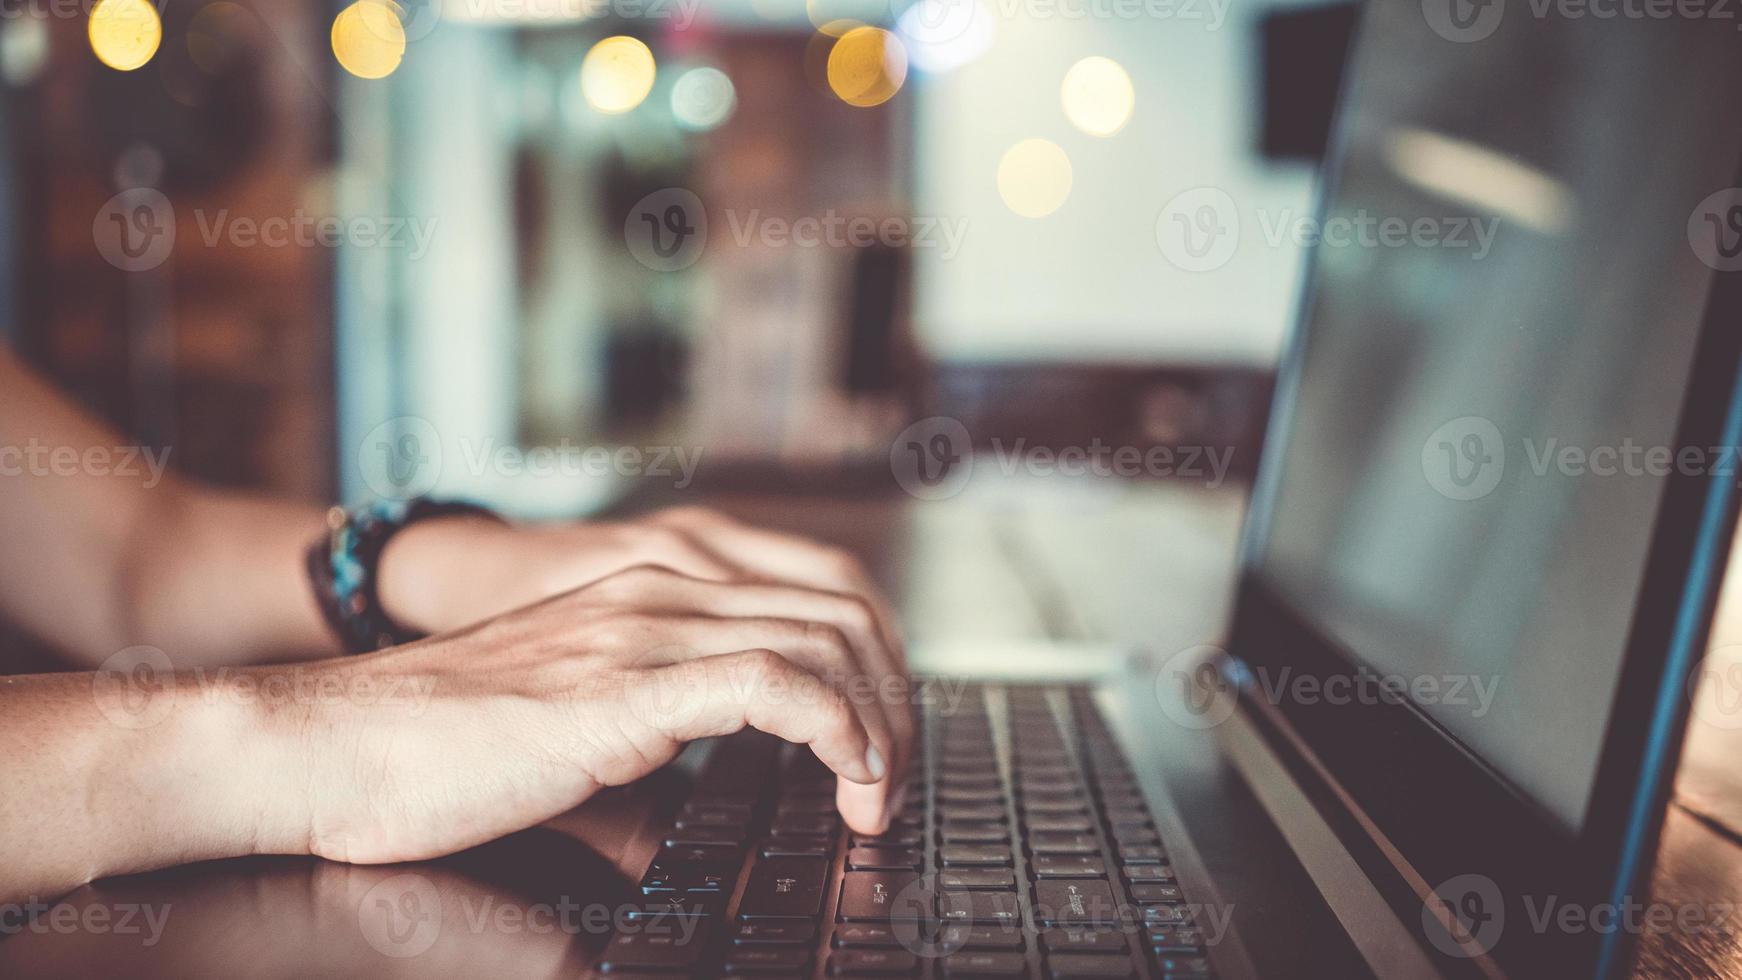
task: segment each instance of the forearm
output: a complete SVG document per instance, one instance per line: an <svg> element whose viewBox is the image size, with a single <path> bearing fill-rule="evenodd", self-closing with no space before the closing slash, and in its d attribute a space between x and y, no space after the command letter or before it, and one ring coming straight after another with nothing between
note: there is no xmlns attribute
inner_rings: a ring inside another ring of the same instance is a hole
<svg viewBox="0 0 1742 980"><path fill-rule="evenodd" d="M320 611L306 576L305 551L325 530L323 511L317 507L204 491L188 491L148 522L131 543L116 602L126 608L130 634L111 638L108 652L141 643L167 652L178 668L208 665L278 662L336 655L340 650Z"/></svg>
<svg viewBox="0 0 1742 980"><path fill-rule="evenodd" d="M263 712L257 698L210 676L153 674L148 668L131 675L78 673L0 678L0 866L0 901L51 898L96 878L202 860L256 853L307 853L307 795L297 732L282 730L291 720Z"/></svg>

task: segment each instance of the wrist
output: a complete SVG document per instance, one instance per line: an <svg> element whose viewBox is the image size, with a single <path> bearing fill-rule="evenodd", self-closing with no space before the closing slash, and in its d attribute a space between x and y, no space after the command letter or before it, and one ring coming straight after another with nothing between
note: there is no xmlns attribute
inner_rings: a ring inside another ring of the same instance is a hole
<svg viewBox="0 0 1742 980"><path fill-rule="evenodd" d="M489 616L480 605L488 590L480 585L493 580L500 572L489 565L510 528L497 520L479 515L457 515L418 522L399 531L387 544L379 561L377 592L383 611L398 624L425 634L442 632Z"/></svg>

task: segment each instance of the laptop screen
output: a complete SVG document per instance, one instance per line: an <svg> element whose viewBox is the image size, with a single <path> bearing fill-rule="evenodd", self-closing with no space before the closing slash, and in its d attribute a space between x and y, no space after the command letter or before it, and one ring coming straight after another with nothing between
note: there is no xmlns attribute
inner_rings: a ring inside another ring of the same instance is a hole
<svg viewBox="0 0 1742 980"><path fill-rule="evenodd" d="M1383 0L1368 5L1351 68L1354 82L1338 123L1341 146L1319 232L1295 393L1270 521L1255 550L1255 572L1275 593L1358 661L1404 688L1423 713L1572 833L1582 827L1668 468L1737 468L1725 452L1675 452L1674 436L1713 269L1742 268L1742 190L1730 195L1740 134L1730 94L1742 87L1742 67L1731 54L1736 22L1682 17L1595 18L1587 6Z"/></svg>

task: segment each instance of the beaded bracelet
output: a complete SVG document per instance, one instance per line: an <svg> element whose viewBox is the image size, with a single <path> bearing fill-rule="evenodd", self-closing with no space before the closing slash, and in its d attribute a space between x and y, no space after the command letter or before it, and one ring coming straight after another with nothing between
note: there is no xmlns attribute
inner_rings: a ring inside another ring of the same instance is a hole
<svg viewBox="0 0 1742 980"><path fill-rule="evenodd" d="M394 535L415 523L448 516L477 516L500 521L495 513L470 503L438 502L420 498L407 503L381 502L355 510L333 507L327 513L328 533L311 545L306 555L308 577L323 614L349 654L363 653L420 639L422 635L395 622L382 608L378 588L380 558Z"/></svg>

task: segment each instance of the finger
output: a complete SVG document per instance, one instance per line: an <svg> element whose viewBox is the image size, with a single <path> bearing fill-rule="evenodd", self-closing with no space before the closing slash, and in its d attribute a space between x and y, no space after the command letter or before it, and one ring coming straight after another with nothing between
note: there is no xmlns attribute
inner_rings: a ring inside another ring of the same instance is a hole
<svg viewBox="0 0 1742 980"><path fill-rule="evenodd" d="M748 726L810 748L817 758L843 779L861 785L872 792L850 795L841 815L856 832L875 834L885 829L887 763L877 752L859 715L819 678L772 650L751 650L700 659L648 672L647 682L662 689L686 691L687 699L681 709L669 713L661 727L665 735L680 742L729 734Z"/></svg>
<svg viewBox="0 0 1742 980"><path fill-rule="evenodd" d="M912 711L912 688L904 670L877 631L872 611L858 596L778 585L728 585L666 576L639 594L660 609L745 620L776 618L828 624L847 636L859 666L840 676L852 701L881 715L880 729L891 737L880 742L888 752L893 778L900 779L912 757L915 728ZM743 632L752 625L744 622L732 627L705 622L687 624L682 630L689 643L709 654L758 647L786 650L791 637L764 621L757 632Z"/></svg>
<svg viewBox="0 0 1742 980"><path fill-rule="evenodd" d="M725 560L759 576L810 586L821 584L834 591L848 592L863 596L877 612L881 632L905 670L906 658L905 642L891 603L852 557L804 538L742 524L723 515L700 508L679 508L657 514L655 519L669 526L687 529L697 537L699 544Z"/></svg>
<svg viewBox="0 0 1742 980"><path fill-rule="evenodd" d="M660 660L641 659L638 663L668 663L748 649L771 649L823 680L840 697L855 709L888 767L886 780L897 786L902 778L913 735L911 717L902 707L906 728L898 730L892 718L890 701L874 673L863 664L855 645L843 629L825 622L764 617L665 616L646 616L648 630L656 626L660 644L650 654ZM699 586L737 592L741 587ZM628 632L644 635L638 626ZM892 800L894 794L884 791L884 797Z"/></svg>

